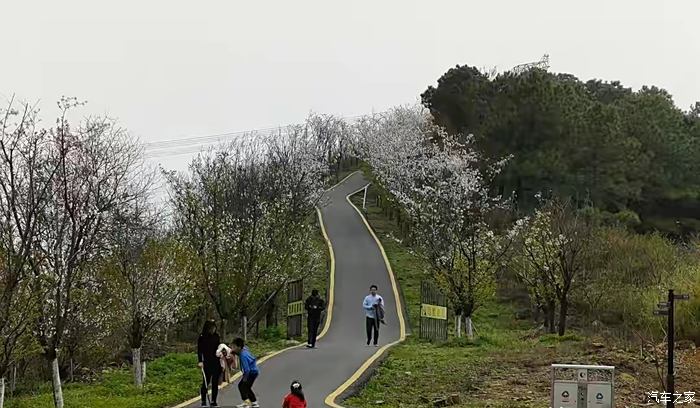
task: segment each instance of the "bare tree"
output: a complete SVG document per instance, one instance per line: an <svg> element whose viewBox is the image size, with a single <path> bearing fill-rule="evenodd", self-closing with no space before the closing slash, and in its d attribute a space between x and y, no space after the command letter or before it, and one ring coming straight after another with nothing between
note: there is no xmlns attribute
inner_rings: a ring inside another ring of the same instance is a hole
<svg viewBox="0 0 700 408"><path fill-rule="evenodd" d="M141 159L139 147L112 121L106 118L87 119L81 127L72 131L66 118L66 112L77 104L75 99L64 98L58 103L63 113L51 135L51 144L47 146L49 154L48 162L57 169L49 185L49 199L38 216L38 233L33 249L31 290L39 304L35 321L35 336L43 350L44 357L51 363L55 406L63 408L63 399L57 352L61 346L68 322L73 318L75 301L74 292L88 281L90 264L105 253L107 248L109 227L113 212L129 204L144 194L143 186L138 180L138 169Z"/></svg>

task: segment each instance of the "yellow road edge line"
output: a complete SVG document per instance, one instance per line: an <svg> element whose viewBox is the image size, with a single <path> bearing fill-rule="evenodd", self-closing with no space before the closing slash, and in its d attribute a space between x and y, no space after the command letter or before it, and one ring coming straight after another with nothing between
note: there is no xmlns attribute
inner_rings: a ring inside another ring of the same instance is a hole
<svg viewBox="0 0 700 408"><path fill-rule="evenodd" d="M396 302L397 316L398 314L400 329L400 339L382 347L366 361L361 366L354 374L334 391L325 398L325 404L334 408L345 408L334 401L334 400L360 378L360 377L386 350L395 345L404 341L406 337L405 323L403 313L403 309L395 277L392 269L383 247L381 243L361 211L351 202L349 197L363 190L367 185L360 189L346 196L346 200L356 211L360 216L368 230L376 242L379 248L385 263L386 268L390 278Z"/></svg>
<svg viewBox="0 0 700 408"><path fill-rule="evenodd" d="M340 181L338 182L327 190L326 191L326 192L330 192L331 191L344 182L349 178L355 174L360 172L360 170L355 170L349 174Z"/></svg>
<svg viewBox="0 0 700 408"><path fill-rule="evenodd" d="M329 288L329 296L327 317L322 332L318 335L317 339L321 339L328 331L330 327L333 313L335 276L335 259L332 244L327 234L322 214L319 208L315 206L319 220L320 227L328 248L330 259ZM271 353L260 358L258 362L262 364L265 361L280 354L293 349L302 347L305 345L303 344L293 346ZM191 399L170 408L184 408L200 400L201 397L195 397ZM222 389L232 384L236 380L241 377L241 373L238 372L231 377L230 382L223 382L219 389ZM329 191L358 171L349 175L340 182L326 191Z"/></svg>
<svg viewBox="0 0 700 408"><path fill-rule="evenodd" d="M320 225L321 231L326 242L330 259L329 288L327 311L327 315L325 320L324 327L318 337L320 340L329 330L333 314L335 281L335 258L332 244L327 234L320 209L317 206L316 209Z"/></svg>

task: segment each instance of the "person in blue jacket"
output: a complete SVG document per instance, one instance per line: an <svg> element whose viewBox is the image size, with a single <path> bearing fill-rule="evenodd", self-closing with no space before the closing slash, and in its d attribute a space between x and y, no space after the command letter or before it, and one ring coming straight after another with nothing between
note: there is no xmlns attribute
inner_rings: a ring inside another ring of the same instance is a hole
<svg viewBox="0 0 700 408"><path fill-rule="evenodd" d="M259 373L255 357L245 345L243 338L236 338L233 342L232 351L239 356L240 366L242 373L242 378L238 385L243 403L237 406L239 408L259 408L259 404L255 395L252 389L252 386ZM246 402L250 400L250 405Z"/></svg>

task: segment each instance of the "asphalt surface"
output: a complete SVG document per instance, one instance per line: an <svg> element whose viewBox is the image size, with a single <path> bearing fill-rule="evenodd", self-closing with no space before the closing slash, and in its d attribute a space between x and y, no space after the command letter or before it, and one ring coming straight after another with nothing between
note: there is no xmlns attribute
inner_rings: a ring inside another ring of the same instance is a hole
<svg viewBox="0 0 700 408"><path fill-rule="evenodd" d="M361 304L371 284L379 286L379 294L384 298L387 324L380 327L379 346L399 340L400 329L391 282L378 246L355 209L350 206L345 197L368 183L360 173L356 173L325 194L321 210L327 234L332 244L335 256L335 281L333 314L329 330L323 338L318 341L316 349L296 348L285 352L259 364L260 374L253 387L261 407L280 407L292 381L297 379L302 384L309 408L326 407L325 398L354 374L379 348L366 347L365 314ZM236 383L219 390L219 406L234 406L242 402ZM193 390L199 390L199 384L192 384ZM199 403L190 406L198 407Z"/></svg>

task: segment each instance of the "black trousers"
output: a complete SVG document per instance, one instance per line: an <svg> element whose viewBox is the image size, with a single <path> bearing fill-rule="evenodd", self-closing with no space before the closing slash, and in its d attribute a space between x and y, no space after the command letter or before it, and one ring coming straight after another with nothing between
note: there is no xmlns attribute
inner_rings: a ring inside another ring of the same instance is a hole
<svg viewBox="0 0 700 408"><path fill-rule="evenodd" d="M379 330L379 324L374 318L366 317L366 323L367 341L367 345L369 345L371 340L373 340L373 344L376 345L378 344Z"/></svg>
<svg viewBox="0 0 700 408"><path fill-rule="evenodd" d="M206 385L203 379L200 391L201 393L201 400L204 404L206 402L207 384L211 387L212 393L211 398L211 402L216 402L218 395L219 380L221 373L221 367L218 362L204 363L204 371L206 379Z"/></svg>
<svg viewBox="0 0 700 408"><path fill-rule="evenodd" d="M252 390L252 386L254 382L258 375L252 373L244 375L238 385L239 390L243 401L248 400L251 402L256 402L257 400L255 395Z"/></svg>
<svg viewBox="0 0 700 408"><path fill-rule="evenodd" d="M316 317L317 316L308 316L307 322L308 334L308 339L307 343L313 347L315 346L319 328L320 324L320 316Z"/></svg>

